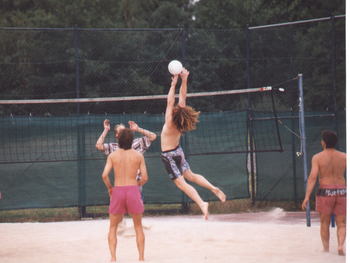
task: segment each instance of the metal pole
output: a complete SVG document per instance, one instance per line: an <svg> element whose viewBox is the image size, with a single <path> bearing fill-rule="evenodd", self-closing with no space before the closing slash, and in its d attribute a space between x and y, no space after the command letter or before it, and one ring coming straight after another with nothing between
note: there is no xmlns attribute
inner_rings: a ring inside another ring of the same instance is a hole
<svg viewBox="0 0 350 263"><path fill-rule="evenodd" d="M182 63L184 68L186 64L185 57L186 45L185 47L186 41L185 43L186 33L185 27L183 24L182 29L182 46L181 44L182 50ZM187 195L183 192L182 195L182 212L188 214L189 210L189 199ZM188 135L186 132L184 136L181 136L181 143L183 146L184 152L187 160L188 162L189 156L186 156L188 152Z"/></svg>
<svg viewBox="0 0 350 263"><path fill-rule="evenodd" d="M75 55L76 73L76 97L79 98L80 91L79 84L79 60L78 43L78 29L77 25L74 26L75 40ZM80 104L78 101L77 106L77 113L79 116L80 112Z"/></svg>
<svg viewBox="0 0 350 263"><path fill-rule="evenodd" d="M306 147L305 126L304 115L303 94L303 85L302 74L298 74L299 88L299 110L300 116L299 114L300 119L301 137L303 156L304 177L304 180L305 192L306 194L308 176L307 163ZM310 205L308 201L306 209L307 226L309 227L311 226L310 213Z"/></svg>
<svg viewBox="0 0 350 263"><path fill-rule="evenodd" d="M292 150L293 170L293 175L294 195L294 201L296 205L297 203L298 196L297 193L297 181L296 162L295 137L292 133L291 135L292 141ZM290 36L289 40L290 44L290 74L289 76L292 80L294 75L293 70L293 29L292 25L289 26L290 32ZM291 116L293 116L293 111L294 111L293 107L293 103L295 99L294 93L292 87L292 81L290 84L290 90L293 92L290 92L290 106ZM292 124L292 130L294 130L295 123L294 120L291 120Z"/></svg>
<svg viewBox="0 0 350 263"><path fill-rule="evenodd" d="M336 63L335 44L335 25L334 14L331 18L332 24L332 58L333 84L333 90L334 112L334 131L337 135L338 133L337 116L337 112L336 93ZM331 221L331 225L334 229L335 225L335 217L333 213L332 212ZM336 148L339 149L339 146L337 142Z"/></svg>
<svg viewBox="0 0 350 263"><path fill-rule="evenodd" d="M252 114L251 97L249 92L248 95L248 105L249 119L248 117L249 125L249 152L251 163L250 161L251 177L251 190L252 204L254 207L256 199L255 194L255 180L254 175L255 177L254 160L254 154L253 149L254 151L253 134L253 129L252 118L253 118ZM249 25L247 25L246 28L247 53L247 85L249 89L250 87L250 40L249 29Z"/></svg>
<svg viewBox="0 0 350 263"><path fill-rule="evenodd" d="M335 25L334 16L332 16L332 57L332 62L333 80L333 91L334 109L334 132L337 133L338 133L337 120L337 112L336 93L336 60L335 41Z"/></svg>

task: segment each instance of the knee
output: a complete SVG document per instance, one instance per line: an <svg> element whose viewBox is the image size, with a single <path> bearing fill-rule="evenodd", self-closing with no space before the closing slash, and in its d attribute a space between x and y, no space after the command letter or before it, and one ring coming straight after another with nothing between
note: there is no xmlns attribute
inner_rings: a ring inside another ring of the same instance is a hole
<svg viewBox="0 0 350 263"><path fill-rule="evenodd" d="M175 178L174 182L179 189L183 191L185 190L187 184L183 177L180 177L176 179Z"/></svg>
<svg viewBox="0 0 350 263"><path fill-rule="evenodd" d="M346 221L339 221L341 222L336 222L337 227L338 229L345 228L346 228Z"/></svg>
<svg viewBox="0 0 350 263"><path fill-rule="evenodd" d="M116 234L117 230L117 227L115 226L110 226L109 230L109 234L113 234L111 235Z"/></svg>
<svg viewBox="0 0 350 263"><path fill-rule="evenodd" d="M335 215L335 221L338 229L341 228L346 228L346 217L344 216L339 215Z"/></svg>
<svg viewBox="0 0 350 263"><path fill-rule="evenodd" d="M195 179L195 174L190 170L186 170L188 171L184 172L184 177L189 180L192 181L196 180Z"/></svg>

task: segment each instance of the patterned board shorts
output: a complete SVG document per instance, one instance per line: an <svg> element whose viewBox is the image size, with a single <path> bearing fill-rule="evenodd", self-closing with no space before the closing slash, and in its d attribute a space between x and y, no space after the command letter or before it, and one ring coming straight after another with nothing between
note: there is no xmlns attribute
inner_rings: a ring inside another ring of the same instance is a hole
<svg viewBox="0 0 350 263"><path fill-rule="evenodd" d="M190 169L190 167L186 160L185 161L184 153L180 145L173 150L162 152L161 157L169 176L173 181L183 175L183 173Z"/></svg>

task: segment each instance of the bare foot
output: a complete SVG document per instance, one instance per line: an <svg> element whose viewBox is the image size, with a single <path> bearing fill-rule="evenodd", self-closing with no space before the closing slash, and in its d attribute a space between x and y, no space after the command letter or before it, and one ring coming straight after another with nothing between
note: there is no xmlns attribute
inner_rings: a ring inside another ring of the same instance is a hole
<svg viewBox="0 0 350 263"><path fill-rule="evenodd" d="M227 201L226 200L226 196L219 188L215 187L215 189L213 191L214 194L223 202Z"/></svg>
<svg viewBox="0 0 350 263"><path fill-rule="evenodd" d="M116 258L114 257L115 258L112 257L110 262L116 262Z"/></svg>
<svg viewBox="0 0 350 263"><path fill-rule="evenodd" d="M209 203L205 202L203 202L203 203L200 207L205 217L205 220L208 220L208 211Z"/></svg>
<svg viewBox="0 0 350 263"><path fill-rule="evenodd" d="M338 255L343 256L345 256L345 254L342 247L339 247L338 250Z"/></svg>

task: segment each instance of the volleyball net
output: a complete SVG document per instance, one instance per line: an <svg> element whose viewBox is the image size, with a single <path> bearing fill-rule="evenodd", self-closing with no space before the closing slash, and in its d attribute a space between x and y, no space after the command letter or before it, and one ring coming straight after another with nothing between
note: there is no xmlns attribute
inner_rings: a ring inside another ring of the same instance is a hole
<svg viewBox="0 0 350 263"><path fill-rule="evenodd" d="M1 126L0 163L54 162L103 159L106 157L95 147L96 142L103 130L103 121L109 118L112 128L104 142L116 142L113 130L114 125L122 123L126 125L130 119L141 127L157 134L158 138L146 153L144 157L158 157L160 153L160 135L164 120L164 115L167 95L158 95L156 96L113 97L105 98L67 99L27 100L1 100L0 104L12 107L17 107L21 105L29 109L25 115L16 116L12 114L1 117ZM188 93L187 103L201 112L197 129L189 133L185 133L181 142L185 149L186 155L194 155L215 154L278 151L283 151L278 128L274 96L280 97L285 90L280 83L279 85L247 89L211 92ZM78 105L83 113L79 114L53 115L54 108L72 109ZM248 146L249 121L253 122L254 146L251 150ZM115 107L121 108L122 112L118 114L108 114L108 110ZM94 114L97 106L103 110L105 114ZM36 116L33 112L41 112L42 115ZM144 135L135 133L136 138ZM285 83L296 82L294 79ZM208 109L213 109L209 113Z"/></svg>
<svg viewBox="0 0 350 263"><path fill-rule="evenodd" d="M107 157L94 146L103 131L103 121L108 118L112 127L104 142L117 142L113 132L113 126L120 123L127 124L130 119L141 127L157 134L157 138L145 154L149 180L143 189L145 204L181 204L191 202L168 178L160 158L160 134L164 123L166 104L166 94L154 96L118 97L86 99L67 99L59 101L46 100L22 101L0 101L9 111L22 113L0 117L0 168L2 172L0 179L0 190L2 195L0 210L28 208L80 207L107 205L109 200L101 175ZM201 112L196 129L183 135L180 142L193 171L203 175L212 183L224 191L228 200L254 197L258 200L264 199L268 193L272 198L292 200L295 194L290 185L297 186L297 195L304 195L301 158L296 157L300 146L299 137L298 86L298 79L291 79L284 82L262 87L220 92L189 92L186 103ZM328 128L333 118L316 113L315 121L308 120L309 125L306 136L313 147L319 140L321 131ZM218 200L208 190L194 185L203 200L210 201ZM297 179L292 177L293 167L296 167ZM309 158L319 148L315 147L310 150ZM135 137L142 137L142 134L135 132ZM73 113L78 107L81 114ZM255 175L251 175L252 167Z"/></svg>

